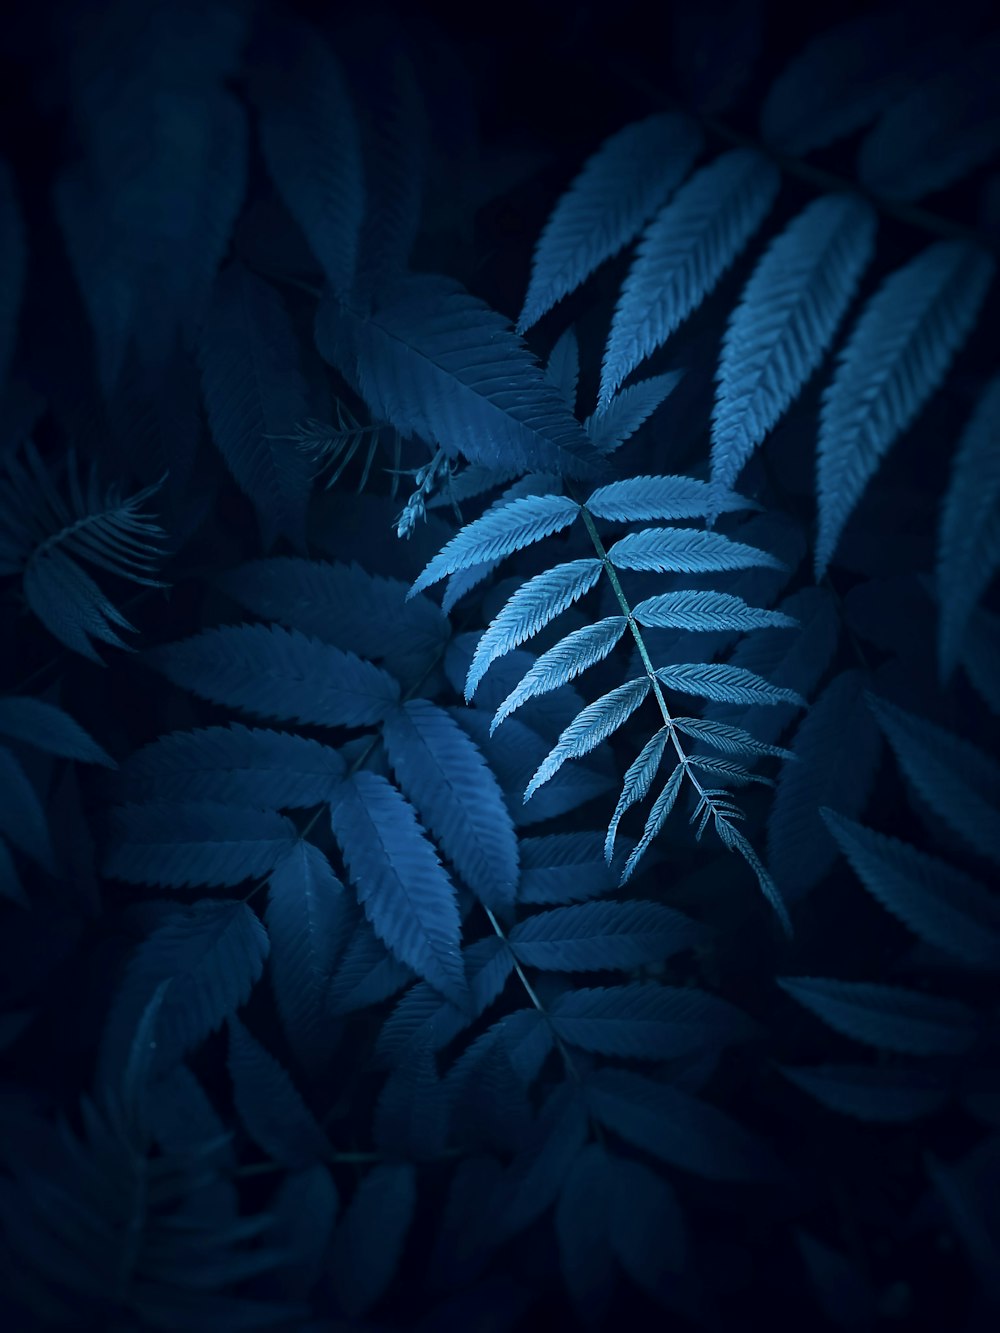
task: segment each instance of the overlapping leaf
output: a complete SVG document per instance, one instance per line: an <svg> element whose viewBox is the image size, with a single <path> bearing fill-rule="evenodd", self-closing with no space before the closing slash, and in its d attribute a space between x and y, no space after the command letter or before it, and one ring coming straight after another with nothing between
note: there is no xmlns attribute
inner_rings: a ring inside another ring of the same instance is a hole
<svg viewBox="0 0 1000 1333"><path fill-rule="evenodd" d="M892 985L814 977L778 978L778 984L790 995L839 1033L880 1049L920 1055L958 1055L970 1050L977 1038L976 1013L962 1002Z"/></svg>
<svg viewBox="0 0 1000 1333"><path fill-rule="evenodd" d="M511 930L508 938L515 955L523 964L549 971L627 970L663 960L682 950L694 947L703 941L706 932L696 922L671 909L652 902L631 901L627 902L595 902L558 908L523 919Z"/></svg>
<svg viewBox="0 0 1000 1333"><path fill-rule="evenodd" d="M819 436L817 485L819 523L815 555L816 580L823 575L836 549L841 533L886 452L911 423L943 379L953 359L973 327L996 267L988 254L964 242L944 241L930 245L908 263L891 273L865 307L840 354L837 369L823 399Z"/></svg>
<svg viewBox="0 0 1000 1333"><path fill-rule="evenodd" d="M701 147L701 135L695 122L679 114L658 114L633 123L608 138L590 158L555 207L536 246L530 283L518 324L521 334L533 325L563 297L580 285L599 265L629 243L687 173Z"/></svg>

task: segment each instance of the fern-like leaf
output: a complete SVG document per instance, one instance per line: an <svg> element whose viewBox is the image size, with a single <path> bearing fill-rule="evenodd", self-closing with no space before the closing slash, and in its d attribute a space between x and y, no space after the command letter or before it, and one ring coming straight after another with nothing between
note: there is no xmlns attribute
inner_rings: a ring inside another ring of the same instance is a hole
<svg viewBox="0 0 1000 1333"><path fill-rule="evenodd" d="M824 575L845 525L886 452L913 420L942 381L954 357L974 325L995 268L988 254L963 242L943 241L927 247L913 260L890 275L867 304L841 352L835 375L823 398L819 436L817 486L819 522L815 554L816 581Z"/></svg>
<svg viewBox="0 0 1000 1333"><path fill-rule="evenodd" d="M271 871L296 845L296 826L286 817L269 810L231 807L213 801L182 802L157 801L141 805L127 805L116 810L114 841L105 865L105 873L132 883L158 884L174 888L202 885L230 886Z"/></svg>
<svg viewBox="0 0 1000 1333"><path fill-rule="evenodd" d="M785 1179L785 1171L765 1142L757 1139L722 1111L667 1084L629 1070L607 1068L587 1074L585 1089L587 1106L594 1118L609 1131L668 1165L714 1180L753 1181L772 1184Z"/></svg>
<svg viewBox="0 0 1000 1333"><path fill-rule="evenodd" d="M868 702L908 781L926 804L978 852L996 862L1000 862L1000 822L996 816L1000 798L1000 766L995 759L969 742L882 699L869 695Z"/></svg>
<svg viewBox="0 0 1000 1333"><path fill-rule="evenodd" d="M747 631L758 628L795 628L799 622L782 612L752 607L739 597L724 593L684 590L658 595L644 600L633 607L633 615L640 624L653 628L670 628L698 631L734 630Z"/></svg>
<svg viewBox="0 0 1000 1333"><path fill-rule="evenodd" d="M960 958L973 967L1000 969L1000 904L987 888L947 863L893 837L881 834L829 809L821 808L820 815L863 884L877 901L927 943Z"/></svg>
<svg viewBox="0 0 1000 1333"><path fill-rule="evenodd" d="M833 1064L813 1066L780 1067L783 1074L800 1089L828 1108L865 1122L889 1124L908 1123L939 1111L948 1100L948 1092L940 1077L918 1068L890 1068Z"/></svg>
<svg viewBox="0 0 1000 1333"><path fill-rule="evenodd" d="M384 725L383 739L390 763L401 788L464 881L488 908L502 912L514 904L518 875L517 838L497 780L477 746L447 712L427 700L413 699L388 715Z"/></svg>
<svg viewBox="0 0 1000 1333"><path fill-rule="evenodd" d="M234 724L167 734L132 753L122 766L118 789L136 801L176 801L206 799L227 804L277 809L306 807L328 800L344 775L345 763L336 749L300 735Z"/></svg>
<svg viewBox="0 0 1000 1333"><path fill-rule="evenodd" d="M554 1220L561 1273L581 1326L596 1329L605 1323L614 1291L614 1268L609 1236L612 1182L610 1157L601 1143L592 1142L586 1145L576 1158L563 1181L555 1209Z"/></svg>
<svg viewBox="0 0 1000 1333"><path fill-rule="evenodd" d="M795 759L794 752L786 748L762 742L744 729L707 718L673 717L672 722L674 727L685 734L702 741L714 748L729 754L772 756L784 759Z"/></svg>
<svg viewBox="0 0 1000 1333"><path fill-rule="evenodd" d="M594 490L585 502L585 506L594 516L616 522L626 522L703 517L710 512L712 501L709 483L682 475L668 476L635 476L611 483ZM731 493L718 501L725 512L756 508L756 502Z"/></svg>
<svg viewBox="0 0 1000 1333"><path fill-rule="evenodd" d="M259 920L245 903L203 899L192 906L175 908L137 949L130 962L104 1031L101 1064L108 1080L124 1065L139 1016L162 981L181 981L166 987L156 1023L156 1067L164 1070L196 1046L244 1003L262 973L269 950L268 934Z"/></svg>
<svg viewBox="0 0 1000 1333"><path fill-rule="evenodd" d="M631 901L627 902L594 902L558 908L529 917L519 922L508 935L510 944L520 963L547 971L628 970L665 959L680 951L698 946L704 939L704 928L681 914L653 902Z"/></svg>
<svg viewBox="0 0 1000 1333"><path fill-rule="evenodd" d="M233 1084L233 1092L236 1109L248 1133L257 1145L274 1160L293 1170L299 1170L329 1158L332 1150L325 1134L302 1098L289 1074L234 1015L228 1018L228 1068Z"/></svg>
<svg viewBox="0 0 1000 1333"><path fill-rule="evenodd" d="M0 733L41 751L87 763L95 763L114 769L117 765L73 717L57 706L42 700L28 696L11 695L0 698Z"/></svg>
<svg viewBox="0 0 1000 1333"><path fill-rule="evenodd" d="M265 920L271 943L269 966L277 1007L288 1043L303 1067L310 1072L322 1067L331 1050L337 1032L331 1030L326 1001L332 972L352 922L352 904L323 851L301 838L270 875Z"/></svg>
<svg viewBox="0 0 1000 1333"><path fill-rule="evenodd" d="M385 778L363 769L344 782L335 797L331 812L333 829L366 915L380 938L394 955L461 1007L467 1003L468 991L460 953L460 923L454 888L408 802Z"/></svg>
<svg viewBox="0 0 1000 1333"><path fill-rule="evenodd" d="M654 572L708 572L759 567L781 570L786 566L770 553L712 532L694 529L666 527L641 530L623 537L609 549L608 558L617 568Z"/></svg>
<svg viewBox="0 0 1000 1333"><path fill-rule="evenodd" d="M448 575L488 561L497 561L509 555L568 527L580 513L580 505L566 496L552 495L520 497L499 509L491 510L459 531L428 564L410 588L409 598Z"/></svg>
<svg viewBox="0 0 1000 1333"><path fill-rule="evenodd" d="M466 702L470 701L491 663L532 637L553 619L597 585L603 566L599 559L590 557L558 565L526 581L511 597L480 638L468 671L465 687Z"/></svg>
<svg viewBox="0 0 1000 1333"><path fill-rule="evenodd" d="M522 903L546 905L565 904L598 896L611 891L616 882L601 857L602 835L597 832L573 832L523 838L520 845L522 874L517 898Z"/></svg>
<svg viewBox="0 0 1000 1333"><path fill-rule="evenodd" d="M827 195L813 202L772 242L749 281L727 327L718 374L718 388L712 423L712 487L719 496L735 482L748 458L782 416L821 361L873 255L876 221L874 213L862 200L849 196Z"/></svg>
<svg viewBox="0 0 1000 1333"><path fill-rule="evenodd" d="M584 988L566 992L548 1009L556 1032L564 1041L596 1053L654 1060L676 1058L704 1049L706 1045L719 1047L753 1037L756 1028L736 1007L708 993L685 987L674 988L652 984L636 983L614 987Z"/></svg>
<svg viewBox="0 0 1000 1333"><path fill-rule="evenodd" d="M621 885L627 882L635 870L640 860L661 830L673 808L685 775L685 765L678 763L672 771L652 806L648 815L642 836L629 855L620 878ZM626 776L626 784L631 795L632 788L629 784L630 769Z"/></svg>
<svg viewBox="0 0 1000 1333"><path fill-rule="evenodd" d="M145 660L179 686L217 703L240 709L257 716L329 726L364 726L383 720L399 698L399 684L382 669L340 649L274 625L240 625L208 629L188 639L152 650Z"/></svg>
<svg viewBox="0 0 1000 1333"><path fill-rule="evenodd" d="M866 982L851 982L815 977L777 978L781 988L837 1032L880 1049L920 1055L959 1055L969 1050L977 1039L976 1012L959 1001L932 996L902 987Z"/></svg>
<svg viewBox="0 0 1000 1333"><path fill-rule="evenodd" d="M546 782L550 780L568 759L581 757L595 748L623 724L642 703L649 692L650 684L648 676L629 681L584 708L561 734L556 744L533 775L524 795L525 802Z"/></svg>
<svg viewBox="0 0 1000 1333"><path fill-rule="evenodd" d="M658 680L668 688L722 702L750 704L775 704L785 702L804 708L807 701L794 690L774 685L757 674L746 669L724 664L702 663L679 663L666 667L658 668L655 673Z"/></svg>
<svg viewBox="0 0 1000 1333"><path fill-rule="evenodd" d="M497 710L491 724L491 733L515 710L530 699L559 688L591 666L601 661L610 654L620 641L627 627L625 616L611 616L572 632L539 657L514 690L506 697Z"/></svg>
<svg viewBox="0 0 1000 1333"><path fill-rule="evenodd" d="M772 206L780 184L780 173L763 156L749 149L736 149L716 159L688 181L645 231L616 307L602 366L598 407L606 409L619 385L646 358L659 348L709 293L755 231Z"/></svg>
<svg viewBox="0 0 1000 1333"><path fill-rule="evenodd" d="M595 446L604 456L616 450L637 431L642 424L657 410L681 380L684 372L674 371L662 375L650 377L627 387L615 394L606 407L586 419L583 426Z"/></svg>
<svg viewBox="0 0 1000 1333"><path fill-rule="evenodd" d="M220 575L215 583L253 614L331 644L366 659L390 662L389 670L415 663L422 664L440 652L450 635L450 626L439 608L427 597L406 598L407 584L401 580L370 573L357 564L333 563L289 557L278 557L247 562Z"/></svg>
<svg viewBox="0 0 1000 1333"><path fill-rule="evenodd" d="M977 602L1000 567L1000 376L988 382L960 438L941 512L936 574L940 610L938 647L942 677L947 680L957 660L965 631Z"/></svg>
<svg viewBox="0 0 1000 1333"><path fill-rule="evenodd" d="M362 319L328 293L318 310L316 332L320 353L336 366L345 357L339 346L347 331L354 341L357 384L374 417L391 422L404 436L415 434L440 447L452 458L462 454L470 461L496 467L555 472L560 475L582 475L591 470L599 456L557 389L545 378L542 368L502 317L452 279L426 274L399 280L386 302Z"/></svg>
<svg viewBox="0 0 1000 1333"><path fill-rule="evenodd" d="M517 325L519 333L525 332L566 295L576 289L602 263L630 242L688 172L701 147L701 135L695 122L678 114L659 114L629 125L606 140L588 161L554 209L536 246L528 291Z"/></svg>
<svg viewBox="0 0 1000 1333"><path fill-rule="evenodd" d="M289 316L277 291L236 262L220 274L201 341L200 354L204 390L212 437L236 481L257 507L265 524L265 545L269 545L280 532L301 550L305 544L305 511L310 491L311 471L305 456L286 438L296 423L308 415L307 387L299 363L298 347Z"/></svg>
<svg viewBox="0 0 1000 1333"><path fill-rule="evenodd" d="M141 508L160 489L157 483L124 500L116 486L102 494L94 470L84 482L72 457L67 468L68 502L64 499L33 445L27 443L22 464L12 453L6 460L7 476L0 481L0 575L21 573L27 604L52 634L71 649L96 662L102 661L91 643L92 638L121 648L126 646L114 631L133 628L82 567L81 560L129 581L148 587L166 586L153 577L166 534Z"/></svg>
<svg viewBox="0 0 1000 1333"><path fill-rule="evenodd" d="M608 865L612 861L619 823L622 817L631 806L644 799L648 793L658 771L669 737L668 728L662 727L652 736L629 767L624 777L622 790L607 831L604 847L604 856Z"/></svg>
<svg viewBox="0 0 1000 1333"><path fill-rule="evenodd" d="M558 338L551 351L545 367L546 378L559 390L571 410L575 412L580 368L579 355L579 343L574 329L571 325Z"/></svg>

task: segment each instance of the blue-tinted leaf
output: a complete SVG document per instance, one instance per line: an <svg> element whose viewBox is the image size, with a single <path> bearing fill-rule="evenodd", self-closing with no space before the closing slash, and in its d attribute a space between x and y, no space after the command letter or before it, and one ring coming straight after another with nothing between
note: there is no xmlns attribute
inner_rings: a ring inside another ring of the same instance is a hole
<svg viewBox="0 0 1000 1333"><path fill-rule="evenodd" d="M918 1068L832 1065L781 1067L783 1074L793 1083L828 1108L867 1122L886 1123L907 1123L940 1110L948 1100L948 1090L939 1077Z"/></svg>
<svg viewBox="0 0 1000 1333"><path fill-rule="evenodd" d="M373 574L355 564L333 563L289 557L278 557L247 562L216 577L217 584L250 611L266 620L276 622L370 660L386 661L394 673L397 664L423 663L439 653L451 633L445 616L428 597L406 598L406 582Z"/></svg>
<svg viewBox="0 0 1000 1333"><path fill-rule="evenodd" d="M765 1142L758 1140L723 1112L672 1087L631 1071L607 1068L589 1074L586 1079L586 1098L591 1113L606 1129L668 1164L714 1180L775 1182L784 1178L784 1171Z"/></svg>
<svg viewBox="0 0 1000 1333"><path fill-rule="evenodd" d="M17 757L6 747L0 745L0 833L16 847L52 874L55 870L54 854L44 807Z"/></svg>
<svg viewBox="0 0 1000 1333"><path fill-rule="evenodd" d="M786 66L768 92L761 114L761 130L766 140L779 150L797 156L825 146L861 128L900 97L923 71L932 69L939 58L941 35L937 25L930 27L926 21L935 11L910 6L874 8L838 23L813 38Z"/></svg>
<svg viewBox="0 0 1000 1333"><path fill-rule="evenodd" d="M946 679L955 665L972 612L1000 565L1000 376L989 381L961 435L942 507L938 543L936 575L940 613L938 646L942 677Z"/></svg>
<svg viewBox="0 0 1000 1333"><path fill-rule="evenodd" d="M807 703L797 691L774 685L755 673L744 668L715 663L679 663L658 669L655 673L660 682L668 688L722 702L749 704L762 704L787 702L803 708Z"/></svg>
<svg viewBox="0 0 1000 1333"><path fill-rule="evenodd" d="M534 774L525 792L524 801L528 800L545 782L549 781L568 759L581 757L595 748L623 724L644 701L650 689L649 677L642 677L622 685L584 708L561 734L558 741Z"/></svg>
<svg viewBox="0 0 1000 1333"><path fill-rule="evenodd" d="M859 281L873 254L876 219L868 204L851 195L826 195L814 201L771 244L752 275L728 324L718 372L718 388L712 423L712 486L719 493L729 491L751 454L785 412L820 363L858 287Z"/></svg>
<svg viewBox="0 0 1000 1333"><path fill-rule="evenodd" d="M648 815L642 836L629 855L620 878L620 884L625 884L634 872L640 860L661 830L672 810L684 778L685 765L678 763L673 769L652 806Z"/></svg>
<svg viewBox="0 0 1000 1333"><path fill-rule="evenodd" d="M571 325L560 336L552 348L545 369L546 377L561 393L571 410L575 412L579 374L579 349L578 340L574 329Z"/></svg>
<svg viewBox="0 0 1000 1333"><path fill-rule="evenodd" d="M835 603L826 588L806 587L780 602L780 610L797 618L801 628L792 636L771 628L753 631L739 641L729 663L753 671L777 685L792 688L805 697L810 696L829 665L839 641L840 623ZM795 706L788 704L763 706L710 703L705 710L706 720L741 727L765 743L775 741L795 715Z"/></svg>
<svg viewBox="0 0 1000 1333"><path fill-rule="evenodd" d="M493 661L506 654L537 633L548 623L593 588L598 582L603 566L598 558L590 557L558 565L528 580L518 588L479 639L468 673L465 688L466 702L471 700L479 683Z"/></svg>
<svg viewBox="0 0 1000 1333"><path fill-rule="evenodd" d="M1000 37L995 34L975 41L941 73L918 84L911 92L888 105L880 120L861 145L858 158L859 179L874 193L888 199L912 201L953 184L1000 153L1000 96L995 75L1000 56Z"/></svg>
<svg viewBox="0 0 1000 1333"><path fill-rule="evenodd" d="M976 1013L963 1003L896 986L813 977L777 978L782 988L836 1031L877 1048L920 1055L959 1055L970 1049L977 1037Z"/></svg>
<svg viewBox="0 0 1000 1333"><path fill-rule="evenodd" d="M261 143L267 167L287 207L298 223L335 291L344 294L353 280L365 200L359 132L354 108L342 69L320 33L300 23L271 25L252 79L252 93L258 108Z"/></svg>
<svg viewBox="0 0 1000 1333"><path fill-rule="evenodd" d="M518 877L518 852L516 834L498 782L476 745L446 711L427 700L411 699L387 717L382 734L389 760L401 788L462 878L486 906L501 912L514 903Z"/></svg>
<svg viewBox="0 0 1000 1333"><path fill-rule="evenodd" d="M190 638L151 650L145 659L175 683L208 699L259 716L331 726L364 726L383 720L399 697L399 687L395 680L380 668L340 649L278 626L244 625L208 629Z"/></svg>
<svg viewBox="0 0 1000 1333"><path fill-rule="evenodd" d="M601 661L616 647L626 630L627 622L625 616L612 616L572 632L539 657L517 686L498 707L491 724L491 733L515 710L530 699L558 688L573 679L583 671Z"/></svg>
<svg viewBox="0 0 1000 1333"><path fill-rule="evenodd" d="M270 872L294 847L298 836L293 822L269 809L232 807L212 801L171 802L157 801L141 805L127 805L116 809L114 837L103 873L133 883L161 884L175 889L199 884L229 886Z"/></svg>
<svg viewBox="0 0 1000 1333"><path fill-rule="evenodd" d="M463 950L463 962L469 986L470 1004L461 1009L424 981L409 987L386 1021L380 1033L375 1053L376 1062L389 1066L399 1065L418 1046L431 1051L442 1049L486 1010L503 990L514 966L514 957L504 940L493 934L477 941Z"/></svg>
<svg viewBox="0 0 1000 1333"><path fill-rule="evenodd" d="M814 562L817 581L822 577L836 549L841 533L886 452L912 422L943 379L953 359L973 327L993 275L995 265L989 255L963 242L942 241L925 248L914 260L891 273L865 307L839 356L837 371L823 398L819 436L817 485L819 523Z"/></svg>
<svg viewBox="0 0 1000 1333"><path fill-rule="evenodd" d="M944 1203L948 1220L962 1242L977 1273L989 1307L996 1308L1000 1303L1000 1266L995 1223L1000 1137L994 1134L982 1141L958 1162L946 1164L926 1153L925 1163L929 1178Z"/></svg>
<svg viewBox="0 0 1000 1333"><path fill-rule="evenodd" d="M0 159L0 356L0 385L6 384L8 367L16 341L17 322L24 279L25 259L25 242L23 225L16 197L12 173L7 162Z"/></svg>
<svg viewBox="0 0 1000 1333"><path fill-rule="evenodd" d="M330 1011L338 1016L374 1006L392 996L415 979L414 971L388 951L367 920L362 917L358 922L353 934L336 965L328 996Z"/></svg>
<svg viewBox="0 0 1000 1333"><path fill-rule="evenodd" d="M677 730L702 741L706 744L725 753L734 754L772 756L788 759L795 757L793 752L783 747L763 743L741 728L706 718L673 717L673 725Z"/></svg>
<svg viewBox="0 0 1000 1333"><path fill-rule="evenodd" d="M449 1108L447 1090L438 1077L433 1053L428 1046L417 1043L409 1048L383 1085L375 1110L372 1135L376 1146L389 1157L417 1161L431 1159L441 1154L447 1143Z"/></svg>
<svg viewBox="0 0 1000 1333"><path fill-rule="evenodd" d="M608 1234L615 1256L632 1280L655 1298L661 1290L664 1276L682 1272L686 1250L685 1224L681 1207L671 1184L640 1161L614 1156L610 1158L611 1174L610 1208Z"/></svg>
<svg viewBox="0 0 1000 1333"><path fill-rule="evenodd" d="M564 1083L550 1095L530 1130L527 1140L507 1170L496 1198L487 1203L496 1212L498 1232L505 1238L528 1226L555 1201L565 1178L587 1138L587 1115L576 1087Z"/></svg>
<svg viewBox="0 0 1000 1333"><path fill-rule="evenodd" d="M563 904L611 892L616 885L616 880L602 859L602 834L595 832L587 833L571 832L522 839L520 844L521 860L521 878L518 895L519 902L537 904Z"/></svg>
<svg viewBox="0 0 1000 1333"><path fill-rule="evenodd" d="M695 631L712 631L726 629L745 631L764 627L781 628L795 628L798 622L782 612L766 610L748 605L743 599L731 594L708 591L692 591L684 590L658 595L641 601L633 609L633 615L642 625L657 628L674 628Z"/></svg>
<svg viewBox="0 0 1000 1333"><path fill-rule="evenodd" d="M233 1093L236 1109L249 1135L266 1154L291 1169L297 1170L327 1159L332 1151L327 1138L299 1093L286 1070L233 1015L228 1021L229 1036L228 1068L233 1084Z"/></svg>
<svg viewBox="0 0 1000 1333"><path fill-rule="evenodd" d="M116 767L115 762L67 712L52 704L33 697L12 695L0 698L0 733L43 751L88 763L96 763L112 768Z"/></svg>
<svg viewBox="0 0 1000 1333"><path fill-rule="evenodd" d="M655 572L707 572L758 567L783 570L783 562L767 552L712 532L668 527L643 530L623 537L611 547L607 557L617 568Z"/></svg>
<svg viewBox="0 0 1000 1333"><path fill-rule="evenodd" d="M562 298L577 288L598 266L628 244L686 174L701 148L701 135L695 122L677 114L659 114L630 124L606 140L590 158L555 207L538 242L533 259L531 280L517 327L523 334Z"/></svg>
<svg viewBox="0 0 1000 1333"><path fill-rule="evenodd" d="M988 889L949 864L895 838L877 832L824 807L819 813L864 886L884 907L929 944L963 959L973 967L1000 968L1000 903Z"/></svg>
<svg viewBox="0 0 1000 1333"><path fill-rule="evenodd" d="M1000 803L1000 766L993 757L964 739L870 694L868 703L893 750L904 775L923 801L957 833L983 855L1000 862L1000 820L996 817Z"/></svg>
<svg viewBox="0 0 1000 1333"><path fill-rule="evenodd" d="M768 824L768 864L778 883L790 893L800 894L816 886L835 862L835 848L823 825L819 810L824 804L852 816L863 809L872 787L881 751L880 737L864 701L865 677L860 670L849 670L835 677L812 706L796 732L793 749L798 762L782 768Z"/></svg>
<svg viewBox="0 0 1000 1333"><path fill-rule="evenodd" d="M509 933L508 938L516 956L523 964L548 971L628 970L664 960L679 951L695 947L705 939L705 931L697 923L677 912L652 902L630 901L626 902L596 902L558 908L532 916L518 923Z"/></svg>
<svg viewBox="0 0 1000 1333"><path fill-rule="evenodd" d="M618 826L623 815L633 805L646 797L658 770L670 734L665 727L659 729L645 745L640 753L627 770L623 780L623 788L608 828L604 846L604 859L610 864L613 857Z"/></svg>
<svg viewBox="0 0 1000 1333"><path fill-rule="evenodd" d="M634 434L667 398L682 378L683 371L673 371L662 375L647 378L619 391L602 410L587 418L583 425L595 446L604 456L612 453Z"/></svg>
<svg viewBox="0 0 1000 1333"><path fill-rule="evenodd" d="M581 1323L587 1327L600 1326L605 1320L613 1293L614 1279L610 1245L611 1223L610 1207L613 1193L612 1166L606 1150L600 1143L589 1143L577 1157L563 1182L555 1210L555 1230L563 1279Z"/></svg>
<svg viewBox="0 0 1000 1333"><path fill-rule="evenodd" d="M271 942L270 971L277 1007L289 1045L305 1069L312 1071L322 1066L336 1039L336 1026L330 1023L327 1000L331 974L352 920L349 899L322 851L301 838L270 876L265 919Z"/></svg>
<svg viewBox="0 0 1000 1333"><path fill-rule="evenodd" d="M274 808L311 806L327 800L344 775L345 763L334 748L302 736L232 723L228 725L167 734L134 752L122 765L118 789L136 799L173 801L207 799L233 805Z"/></svg>
<svg viewBox="0 0 1000 1333"><path fill-rule="evenodd" d="M595 490L585 502L585 506L594 516L613 521L635 521L700 517L709 513L711 498L708 482L679 475L675 476L637 476L610 483ZM757 507L753 501L733 494L724 498L723 509L727 512ZM620 397L631 391L626 389Z"/></svg>
<svg viewBox="0 0 1000 1333"><path fill-rule="evenodd" d="M192 906L174 909L134 952L104 1030L101 1062L105 1081L110 1083L125 1063L139 1017L161 981L178 979L166 989L156 1025L157 1067L164 1070L200 1043L245 1002L262 973L270 944L263 925L245 903L203 899Z"/></svg>
<svg viewBox="0 0 1000 1333"><path fill-rule="evenodd" d="M337 793L331 809L333 830L368 920L393 954L460 1007L467 1003L468 993L460 952L460 921L454 888L407 800L383 777L362 769L345 781Z"/></svg>
<svg viewBox="0 0 1000 1333"><path fill-rule="evenodd" d="M506 320L453 279L421 273L395 283L391 298L363 319L328 293L318 309L316 332L319 351L335 365L344 357L334 340L349 335L355 341L357 384L374 417L389 421L403 436L415 434L440 447L452 458L462 454L472 462L497 467L584 475L598 457L581 425L521 339L510 330Z"/></svg>
<svg viewBox="0 0 1000 1333"><path fill-rule="evenodd" d="M521 497L498 509L491 509L480 518L465 526L431 561L413 584L407 596L411 596L452 573L488 561L496 561L549 536L570 525L581 511L576 501L563 496L553 495Z"/></svg>
<svg viewBox="0 0 1000 1333"><path fill-rule="evenodd" d="M416 1209L416 1175L412 1165L403 1163L382 1163L371 1168L358 1185L335 1232L331 1258L333 1288L339 1304L350 1320L357 1320L367 1313L385 1294L395 1274Z"/></svg>
<svg viewBox="0 0 1000 1333"><path fill-rule="evenodd" d="M766 158L750 149L736 149L721 156L695 174L663 209L644 232L616 308L602 366L599 405L606 408L617 388L641 362L663 344L693 309L700 304L743 248L771 208L780 184L780 173Z"/></svg>
<svg viewBox="0 0 1000 1333"><path fill-rule="evenodd" d="M709 993L690 988L637 983L613 987L583 988L564 993L548 1009L557 1035L571 1044L601 1054L658 1060L681 1057L712 1046L722 1046L752 1037L756 1028L737 1008Z"/></svg>
<svg viewBox="0 0 1000 1333"><path fill-rule="evenodd" d="M238 263L233 263L219 276L200 344L200 357L207 410L213 438L237 483L256 505L264 520L267 545L280 532L301 550L305 544L305 512L312 474L306 456L287 438L297 423L309 415L306 382L301 370L298 347L290 319L276 290Z"/></svg>

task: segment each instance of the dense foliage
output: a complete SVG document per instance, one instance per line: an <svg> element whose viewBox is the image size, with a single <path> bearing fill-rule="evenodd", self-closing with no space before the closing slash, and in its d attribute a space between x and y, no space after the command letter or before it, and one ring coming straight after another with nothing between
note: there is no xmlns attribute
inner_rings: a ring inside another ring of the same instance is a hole
<svg viewBox="0 0 1000 1333"><path fill-rule="evenodd" d="M514 37L437 25L425 10L347 12L230 0L69 1L23 15L12 32L0 197L0 1284L9 1328L83 1331L600 1328L990 1328L1000 1305L1000 758L1000 420L996 264L1000 241L1000 31L980 3L800 13L755 1L624 9L615 22L648 35L619 54L603 6L544 11Z"/></svg>

